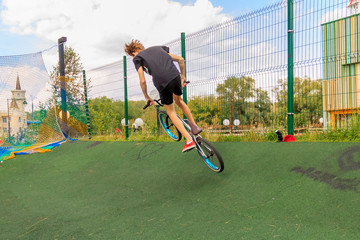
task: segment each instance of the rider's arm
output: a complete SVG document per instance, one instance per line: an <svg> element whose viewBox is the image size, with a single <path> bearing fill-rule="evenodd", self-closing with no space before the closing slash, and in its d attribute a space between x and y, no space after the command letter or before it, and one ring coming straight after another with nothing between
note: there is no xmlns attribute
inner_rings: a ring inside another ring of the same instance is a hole
<svg viewBox="0 0 360 240"><path fill-rule="evenodd" d="M174 61L178 62L180 70L181 78L181 79L183 86L186 86L185 69L185 62L183 57L171 54L171 53L168 54L172 57L173 61Z"/></svg>
<svg viewBox="0 0 360 240"><path fill-rule="evenodd" d="M139 67L138 70L138 74L140 81L140 85L145 98L148 101L152 101L152 100L149 96L147 92L147 86L145 77L144 72L142 67Z"/></svg>

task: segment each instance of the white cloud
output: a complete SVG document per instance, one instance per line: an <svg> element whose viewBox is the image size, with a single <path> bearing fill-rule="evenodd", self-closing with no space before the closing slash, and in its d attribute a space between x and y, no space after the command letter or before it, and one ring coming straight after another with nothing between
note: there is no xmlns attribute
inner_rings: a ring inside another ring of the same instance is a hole
<svg viewBox="0 0 360 240"><path fill-rule="evenodd" d="M146 46L163 44L180 37L181 32L191 33L229 19L230 17L222 13L222 8L213 6L209 0L197 0L193 5L185 5L169 0L81 0L65 0L61 1L49 0L3 0L3 10L1 14L2 23L9 26L12 32L19 34L33 34L56 45L58 37L68 36L68 44L79 53L86 69L95 67L122 59L124 43L134 39L140 39Z"/></svg>
<svg viewBox="0 0 360 240"><path fill-rule="evenodd" d="M339 19L348 17L352 15L360 13L360 10L358 5L353 5L355 6L351 7L336 8L333 10L328 12L322 16L321 22L322 24L337 20Z"/></svg>

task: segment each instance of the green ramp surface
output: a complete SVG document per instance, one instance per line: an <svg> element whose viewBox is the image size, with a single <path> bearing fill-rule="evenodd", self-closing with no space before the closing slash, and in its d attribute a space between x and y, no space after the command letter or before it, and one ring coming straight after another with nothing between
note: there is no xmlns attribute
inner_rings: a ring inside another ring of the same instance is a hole
<svg viewBox="0 0 360 240"><path fill-rule="evenodd" d="M219 174L212 172L202 161L195 150L187 153L181 153L183 142L174 143L158 142L101 142L80 141L64 144L48 153L18 156L0 164L0 239L357 239L360 235L359 221L360 187L360 143L266 143L224 142L214 143L224 158L225 170Z"/></svg>

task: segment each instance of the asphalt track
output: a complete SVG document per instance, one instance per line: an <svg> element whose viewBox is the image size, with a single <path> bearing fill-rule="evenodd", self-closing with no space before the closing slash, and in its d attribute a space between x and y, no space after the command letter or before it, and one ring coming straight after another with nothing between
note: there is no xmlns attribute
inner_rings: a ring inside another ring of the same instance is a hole
<svg viewBox="0 0 360 240"><path fill-rule="evenodd" d="M214 143L223 156L225 164L224 172L217 174L210 171L200 159L196 152L180 153L183 143L153 142L99 142L80 141L64 144L48 153L18 156L1 164L0 171L0 239L357 239L360 234L359 222L360 184L360 143L267 143L224 142Z"/></svg>

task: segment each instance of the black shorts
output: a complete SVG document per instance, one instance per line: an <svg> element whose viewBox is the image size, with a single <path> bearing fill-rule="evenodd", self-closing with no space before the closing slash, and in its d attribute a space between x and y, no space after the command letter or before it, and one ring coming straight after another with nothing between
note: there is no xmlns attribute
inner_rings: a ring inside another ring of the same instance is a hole
<svg viewBox="0 0 360 240"><path fill-rule="evenodd" d="M182 95L182 88L181 79L179 75L178 77L177 77L168 83L168 84L160 93L159 91L161 102L161 103L165 105L169 105L173 103L173 94L180 96Z"/></svg>

